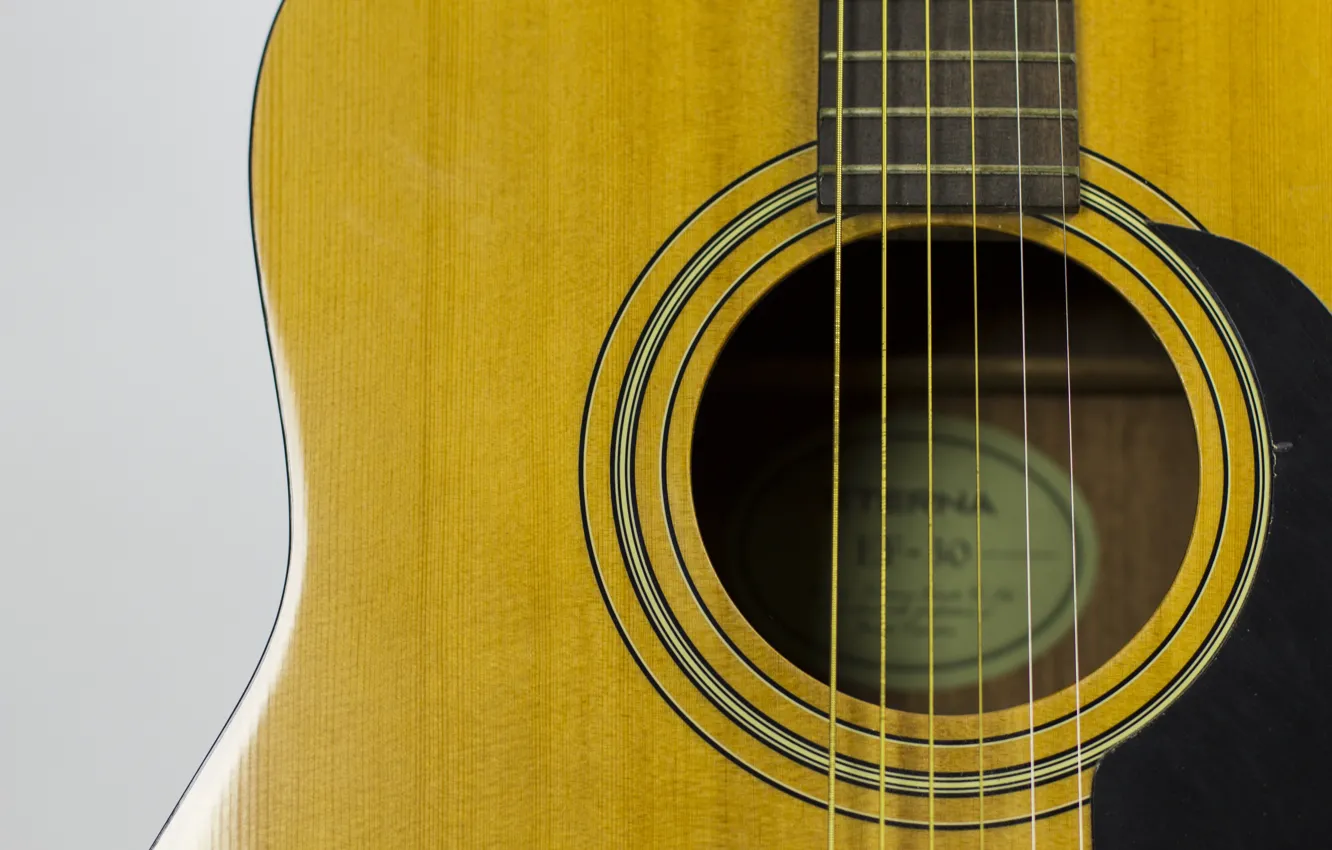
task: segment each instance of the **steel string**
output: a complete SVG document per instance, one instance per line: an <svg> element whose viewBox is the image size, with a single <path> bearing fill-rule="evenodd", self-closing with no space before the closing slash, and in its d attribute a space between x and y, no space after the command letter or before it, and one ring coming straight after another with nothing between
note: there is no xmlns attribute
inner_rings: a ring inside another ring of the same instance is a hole
<svg viewBox="0 0 1332 850"><path fill-rule="evenodd" d="M1065 353L1065 384L1066 394L1069 482L1069 502L1073 612L1072 630L1074 654L1074 679L1077 791L1078 849L1085 850L1084 808L1082 787L1083 765L1083 740L1081 718L1081 685L1078 607L1076 508L1074 477L1073 413L1071 378L1071 355L1066 178L1060 177L1060 194L1061 202L1060 219L1062 243ZM1061 174L1065 166L1063 95L1062 79L1063 58L1055 62L1057 81L1059 144ZM1056 56L1062 56L1062 35L1060 15L1060 0L1054 0L1056 41Z"/></svg>
<svg viewBox="0 0 1332 850"><path fill-rule="evenodd" d="M976 631L977 663L977 748L978 770L978 817L979 850L984 850L985 840L984 786L983 611L981 536L981 469L979 338L979 306L978 301L979 279L976 146L975 61L975 39L974 0L968 0L968 42L969 48L971 193L973 344L976 511L975 523L976 589L977 614Z"/></svg>
<svg viewBox="0 0 1332 850"><path fill-rule="evenodd" d="M886 474L887 452L887 313L888 179L888 20L888 0L883 0L881 11L881 218L880 258L881 262L880 293L881 302L880 329L880 452L879 583L879 849L886 850L886 715L887 589L887 479Z"/></svg>
<svg viewBox="0 0 1332 850"><path fill-rule="evenodd" d="M839 556L840 440L841 338L842 288L843 198L843 129L845 30L845 0L837 0L837 30L835 143L834 264L834 328L832 470L832 512L829 693L828 802L827 836L829 850L834 849L836 830L837 696Z"/></svg>
<svg viewBox="0 0 1332 850"><path fill-rule="evenodd" d="M931 9L930 0L925 0L925 132L926 266L927 278L926 282L927 442L927 597L928 697L928 848L935 849L935 774L936 770L935 735L935 612L934 600L935 568L934 451L933 275L932 117Z"/></svg>
<svg viewBox="0 0 1332 850"><path fill-rule="evenodd" d="M1030 793L1030 827L1031 847L1035 850L1037 843L1037 835L1034 697L1032 583L1030 485L1029 420L1025 282L1025 221L1023 211L1022 157L1020 29L1018 0L1013 0L1014 28L1014 47L1017 189L1019 240L1020 327L1021 351L1023 444L1024 520L1024 539L1027 633L1027 656Z"/></svg>

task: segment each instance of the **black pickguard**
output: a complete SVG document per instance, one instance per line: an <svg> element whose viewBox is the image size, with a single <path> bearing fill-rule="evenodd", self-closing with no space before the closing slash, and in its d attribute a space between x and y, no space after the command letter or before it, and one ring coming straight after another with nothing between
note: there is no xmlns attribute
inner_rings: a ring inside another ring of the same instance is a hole
<svg viewBox="0 0 1332 850"><path fill-rule="evenodd" d="M1254 584L1234 628L1214 661L1161 717L1105 757L1094 779L1092 837L1095 850L1209 848L1332 848L1326 810L1332 799L1332 315L1300 281L1271 259L1242 244L1197 231L1158 225L1155 230L1191 263L1228 312L1254 365L1271 431L1274 474L1270 526Z"/></svg>

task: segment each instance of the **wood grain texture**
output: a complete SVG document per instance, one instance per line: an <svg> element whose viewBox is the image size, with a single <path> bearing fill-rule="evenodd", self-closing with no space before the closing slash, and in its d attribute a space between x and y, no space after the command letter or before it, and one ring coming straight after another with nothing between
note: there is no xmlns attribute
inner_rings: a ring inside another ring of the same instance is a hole
<svg viewBox="0 0 1332 850"><path fill-rule="evenodd" d="M597 352L631 283L674 229L707 198L758 163L813 140L817 92L818 3L757 0L740 7L703 0L664 3L549 0L286 1L274 29L257 95L253 158L254 223L271 336L289 376L280 403L299 428L288 449L301 457L309 546L291 642L260 722L216 800L201 801L211 821L169 825L161 846L308 847L821 847L826 813L756 780L707 744L665 704L625 649L592 575L579 506L579 432ZM1077 0L1079 112L1082 143L1144 174L1219 234L1244 241L1282 262L1328 300L1331 235L1332 8L1319 0ZM1074 847L1072 814L1041 821L1042 846ZM845 818L838 847L878 847L874 826ZM990 850L1030 845L1022 826L986 832ZM898 831L889 847L926 847L924 832ZM974 832L941 836L939 848L976 847Z"/></svg>

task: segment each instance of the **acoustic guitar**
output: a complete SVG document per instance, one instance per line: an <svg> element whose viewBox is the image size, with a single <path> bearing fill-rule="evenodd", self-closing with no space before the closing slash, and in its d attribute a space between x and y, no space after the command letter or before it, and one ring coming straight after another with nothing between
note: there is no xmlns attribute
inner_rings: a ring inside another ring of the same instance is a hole
<svg viewBox="0 0 1332 850"><path fill-rule="evenodd" d="M1325 848L1332 719L1332 315L1332 5L1314 0L771 0L286 2L277 15L259 76L253 118L252 187L255 251L290 473L291 555L278 617L251 684L157 840L160 847L313 848Z"/></svg>

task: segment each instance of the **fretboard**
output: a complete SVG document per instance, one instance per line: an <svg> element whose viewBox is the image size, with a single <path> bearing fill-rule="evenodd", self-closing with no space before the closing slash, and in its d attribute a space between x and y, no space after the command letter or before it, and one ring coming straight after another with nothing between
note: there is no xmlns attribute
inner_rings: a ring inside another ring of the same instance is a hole
<svg viewBox="0 0 1332 850"><path fill-rule="evenodd" d="M887 201L891 208L923 209L926 205L926 174L928 169L934 210L970 210L973 202L972 144L974 135L976 207L985 212L1017 212L1020 200L1023 212L1075 212L1079 199L1077 92L1073 0L1019 0L1015 43L1014 0L970 0L934 0L930 0L929 123L932 129L927 157L925 0L888 0L888 85L886 102L883 87L882 0L844 0L843 93L843 206L848 212L881 207L883 113L887 104ZM830 208L835 200L837 73L837 0L820 0L819 203ZM969 14L974 8L974 51L969 43Z"/></svg>

